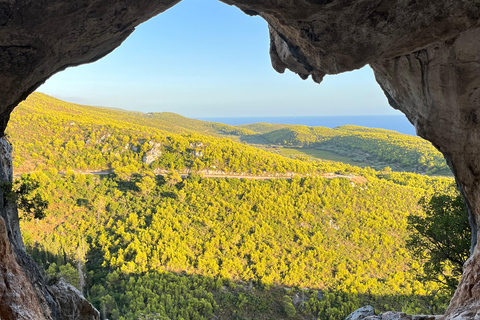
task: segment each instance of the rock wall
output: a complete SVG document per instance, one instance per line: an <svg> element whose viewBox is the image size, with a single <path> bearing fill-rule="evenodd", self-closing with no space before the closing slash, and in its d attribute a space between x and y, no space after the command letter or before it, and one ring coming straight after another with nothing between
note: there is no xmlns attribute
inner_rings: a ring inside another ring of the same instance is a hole
<svg viewBox="0 0 480 320"><path fill-rule="evenodd" d="M445 156L456 177L470 213L472 226L476 235L480 220L480 104L480 63L480 0L238 0L223 0L226 4L235 5L248 15L259 15L269 23L271 61L276 71L283 72L287 68L298 74L303 80L311 76L314 81L321 82L325 74L335 74L360 68L370 63L392 107L401 110L415 126L419 135L431 141ZM4 131L12 109L51 75L68 67L97 60L112 51L134 30L135 26L175 5L180 0L46 0L40 1L0 0L0 137ZM53 291L44 286L40 276L23 250L15 207L0 194L3 204L0 208L0 280L0 317L8 319L36 319L65 318L72 315L60 314L66 310L52 292L70 291L59 285ZM475 236L472 242L472 255L466 264L463 278L447 312L446 318L473 318L480 303L479 281L480 267L480 250ZM12 169L7 145L2 144L3 151L0 155L3 171ZM26 289L23 296L13 294L15 287L24 284ZM10 173L0 173L0 181L11 181Z"/></svg>
<svg viewBox="0 0 480 320"><path fill-rule="evenodd" d="M480 256L477 244L478 228L480 224L480 79L480 27L462 33L455 37L446 41L437 42L410 54L387 60L379 61L372 64L377 80L387 96L391 105L402 111L415 126L419 135L432 142L444 155L454 174L468 208L472 230L472 255L465 264L463 277L447 312L452 317L458 313L475 315L477 311L469 310L465 311L463 307L480 302Z"/></svg>
<svg viewBox="0 0 480 320"><path fill-rule="evenodd" d="M0 138L0 197L0 320L20 320L25 319L32 320L55 319L84 319L95 320L100 319L99 314L77 289L61 280L50 287L46 283L32 259L25 252L24 244L20 234L18 214L15 202L7 192L7 184L11 184L13 179L12 156L11 157L12 147L6 139ZM83 318L77 316L78 312L75 308L71 308L71 303L82 307ZM62 290L58 290L59 286Z"/></svg>
<svg viewBox="0 0 480 320"><path fill-rule="evenodd" d="M452 38L462 32L479 26L480 4L477 0L444 0L440 1L420 0L289 0L221 0L226 3L235 5L249 15L259 15L270 24L272 64L277 71L282 72L280 61L288 68L304 77L305 71L319 79L320 74L335 74L360 68L377 60L390 59L416 51L435 42ZM302 71L297 67L303 66Z"/></svg>
<svg viewBox="0 0 480 320"><path fill-rule="evenodd" d="M0 0L0 133L3 133L8 121L10 113L17 104L25 98L53 74L68 67L95 61L109 53L123 42L134 30L135 26L164 11L181 0L138 1L130 0L80 0L76 1L60 0L27 1Z"/></svg>

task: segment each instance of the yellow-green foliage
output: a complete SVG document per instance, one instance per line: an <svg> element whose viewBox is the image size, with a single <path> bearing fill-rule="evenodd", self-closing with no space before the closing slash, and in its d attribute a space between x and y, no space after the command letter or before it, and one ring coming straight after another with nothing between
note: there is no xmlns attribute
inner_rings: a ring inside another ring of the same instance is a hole
<svg viewBox="0 0 480 320"><path fill-rule="evenodd" d="M283 124L279 124L261 123L254 123L252 124L240 125L236 126L238 127L250 130L258 134L259 133L266 133L281 129L290 125Z"/></svg>
<svg viewBox="0 0 480 320"><path fill-rule="evenodd" d="M324 127L309 127L301 125L294 125L274 131L266 133L261 136L270 143L283 145L290 146L307 145L315 142L324 141L329 138L339 135L339 133L333 129L331 129Z"/></svg>
<svg viewBox="0 0 480 320"><path fill-rule="evenodd" d="M422 262L414 260L405 246L408 216L420 214L418 201L422 196L429 197L437 186L451 184L451 179L361 169L339 163L327 163L288 159L219 136L215 130L227 132L232 128L210 127L194 120L183 125L171 123L181 118L172 114L143 114L69 104L41 94L34 94L15 111L9 129L9 136L15 147L15 170L23 172L39 169L25 178L39 185L39 192L50 204L44 219L21 219L25 243L35 259L51 273L66 274L75 281L72 264L86 276L84 291L106 319L213 319L295 319L311 319L340 320L362 305L371 304L380 311L393 309L414 313L440 312L449 298L437 293L439 287L433 282L421 283L416 280ZM182 181L178 171L184 169L263 174L297 173L304 176L286 180L206 179L194 174ZM334 139L336 130L301 127L300 139L307 142L309 133ZM351 173L364 177L353 182L346 178L325 179L318 176L323 172ZM144 164L140 158L157 144L162 154L150 165ZM103 176L77 174L67 169L94 170L113 169L114 174ZM170 170L166 176L155 175L153 169ZM355 128L344 128L342 135L348 137Z"/></svg>
<svg viewBox="0 0 480 320"><path fill-rule="evenodd" d="M173 124L179 125L185 128L198 132L209 134L219 133L224 134L241 136L242 135L252 135L257 133L253 131L239 126L233 126L214 122L197 120L184 117L180 115L174 113L168 112L163 112L161 113L148 113L148 117L168 122L168 123Z"/></svg>
<svg viewBox="0 0 480 320"><path fill-rule="evenodd" d="M243 140L252 143L262 143L301 147L316 148L351 157L357 161L368 161L372 163L380 161L397 169L408 171L425 172L430 175L436 173L449 174L448 168L441 153L432 146L429 142L418 137L402 134L394 131L379 129L373 129L348 125L331 129L322 127L288 126L257 135L250 135L242 137ZM255 124L248 127L255 130ZM260 128L267 130L268 126Z"/></svg>
<svg viewBox="0 0 480 320"><path fill-rule="evenodd" d="M240 136L247 142L278 144L288 146L307 146L351 157L356 161L372 163L375 167L391 166L396 170L421 171L431 174L439 172L448 174L448 169L442 156L431 144L420 138L380 129L371 129L353 126L345 126L332 129L317 127L254 124L246 126L230 126L218 123L189 119L173 113L140 113L72 104L35 92L13 112L7 133L14 146L14 166L17 172L26 172L42 167L54 167L58 169L96 170L115 169L120 167L138 170L148 167L140 162L144 152L149 151L149 143L161 143L163 159L152 164L151 168L167 168L185 169L191 167L195 170L212 169L228 172L247 172L253 169L257 172L282 173L294 171L305 173L326 170L310 165L302 164L235 143L228 139L218 140L221 135L228 134L230 138L236 139ZM275 130L259 135L254 135L254 130L262 131ZM202 156L194 156L195 151L200 151ZM263 163L265 158L269 158L269 163Z"/></svg>
<svg viewBox="0 0 480 320"><path fill-rule="evenodd" d="M211 123L188 119L172 114L146 114L72 104L35 92L13 112L7 133L14 147L14 168L16 172L27 172L42 168L55 168L61 171L72 169L86 171L94 171L112 169L127 173L150 169L205 170L214 170L226 172L279 173L295 172L300 173L317 173L325 171L332 172L331 165L287 159L216 135L212 136ZM142 157L155 143L160 145L161 156L149 166L142 162ZM227 131L222 124L216 124L223 132ZM211 135L200 135L197 131L204 132ZM345 167L337 163L336 168ZM233 127L227 130L241 130Z"/></svg>
<svg viewBox="0 0 480 320"><path fill-rule="evenodd" d="M257 290L272 290L274 296L280 286L319 289L326 299L319 298L313 291L308 290L304 294L308 303L298 307L296 318L322 315L322 318L339 320L363 304L373 304L378 310L396 309L410 312L436 312L445 306L446 297L433 295L438 288L434 283L421 283L416 280L416 269L421 265L412 258L404 246L407 237L407 216L419 213L419 197L431 194L435 185L451 183L450 179L415 177L425 181L410 187L389 181L391 177L378 174L379 178L370 175L368 183L352 184L348 179L295 178L291 180L203 179L194 175L181 182L169 183L168 178L132 175L128 181L115 176L101 177L68 173L61 178L52 172L35 173L30 178L38 181L52 206L47 210L47 218L39 221L23 221L24 238L37 259L58 264L82 258L87 262L91 299L99 308L105 308L108 318L121 319L136 319L142 312L157 312L174 320L186 317L180 313L182 302L189 299L205 299L216 314L224 314L225 319L233 319L232 312L238 308L238 312L253 312L248 299L260 299L256 319L268 319L268 314L261 314L272 308L272 303L282 303L283 296L272 302L268 293L265 297L249 290L244 292L245 302L237 289L223 291L214 286L215 278L246 285L254 283ZM151 300L146 285L139 289L138 280L146 274L153 282L163 278L163 274L177 274L173 281L184 281L189 289L179 289L170 309L158 300ZM213 280L200 291L192 291L189 275L185 280L174 280L183 274L194 275ZM281 306L278 318L293 316L293 311L289 305L288 314ZM118 280L112 282L108 276L114 272ZM137 305L138 297L145 296L141 305ZM216 303L206 293L211 292Z"/></svg>
<svg viewBox="0 0 480 320"><path fill-rule="evenodd" d="M431 143L418 137L398 133L393 131L378 129L370 129L353 126L342 126L335 129L349 134L347 135L337 136L319 145L324 149L332 150L341 149L358 149L366 153L373 155L377 158L387 162L396 163L402 167L424 169L429 173L434 173L439 171L448 169L442 154L431 145Z"/></svg>

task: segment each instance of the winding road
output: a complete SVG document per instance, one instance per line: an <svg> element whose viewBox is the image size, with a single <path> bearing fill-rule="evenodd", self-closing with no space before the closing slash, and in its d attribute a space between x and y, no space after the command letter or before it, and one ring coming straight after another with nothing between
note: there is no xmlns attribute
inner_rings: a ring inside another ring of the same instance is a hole
<svg viewBox="0 0 480 320"><path fill-rule="evenodd" d="M195 172L204 178L232 178L243 179L266 180L287 179L291 179L296 176L301 178L310 176L311 175L292 174L288 176L277 176L255 175L249 175L245 173L233 174L229 173L222 174L224 173ZM368 180L362 176L348 175L339 174L333 173L324 173L319 175L315 175L314 177L320 177L329 179L338 178L346 178L354 182L359 183L366 183ZM107 170L95 171L81 171L73 170L74 174L97 175L107 175L114 172L112 168ZM159 172L155 172L155 174L165 176L169 174L169 172L165 170L160 170ZM187 172L178 172L182 178L186 178L191 173ZM27 174L35 172L33 171L29 172L17 173L13 177L21 177L22 174ZM65 175L65 172L59 172L60 175Z"/></svg>

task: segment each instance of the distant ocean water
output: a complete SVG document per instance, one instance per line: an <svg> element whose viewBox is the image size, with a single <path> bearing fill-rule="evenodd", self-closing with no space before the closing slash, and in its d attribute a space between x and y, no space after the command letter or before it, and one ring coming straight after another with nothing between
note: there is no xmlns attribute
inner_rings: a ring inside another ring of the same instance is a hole
<svg viewBox="0 0 480 320"><path fill-rule="evenodd" d="M390 116L315 116L309 117L305 116L293 117L215 117L197 118L200 120L218 122L230 125L238 125L262 122L267 123L274 123L313 126L319 126L333 128L344 125L354 125L372 128L378 128L396 131L405 134L416 135L415 129L411 123L402 115L392 115Z"/></svg>

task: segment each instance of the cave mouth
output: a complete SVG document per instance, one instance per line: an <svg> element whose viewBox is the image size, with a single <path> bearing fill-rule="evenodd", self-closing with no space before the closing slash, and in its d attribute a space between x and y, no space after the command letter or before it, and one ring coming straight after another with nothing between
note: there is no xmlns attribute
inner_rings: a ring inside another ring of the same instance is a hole
<svg viewBox="0 0 480 320"><path fill-rule="evenodd" d="M270 55L274 69L282 73L287 68L305 78L310 76L319 83L326 74L337 74L357 69L369 64L390 105L404 113L417 130L418 135L428 140L443 153L463 194L474 225L479 226L480 218L480 141L478 127L478 106L480 102L480 4L467 0L436 2L425 0L410 2L362 0L351 3L340 1L309 1L223 0L226 4L234 5L249 15L258 15L268 22L270 38ZM121 44L133 31L136 26L178 4L179 0L146 0L61 2L48 0L41 3L9 2L0 5L0 95L0 128L3 133L14 108L53 74L66 68L95 61L105 56ZM464 275L447 311L445 318L473 318L477 316L479 299L478 278L480 271L478 244L464 267ZM9 229L9 241L16 247L14 235L18 230L18 223L6 208L1 214ZM33 311L31 318L43 319L38 310L54 310L54 306L47 302L42 306L29 306ZM45 297L47 290L41 286L26 293L36 292L32 302ZM1 176L3 181L9 181L8 169L11 165L5 155L5 171ZM19 305L16 296L0 301L4 305L10 303ZM40 283L34 275L26 272L31 283ZM20 261L20 270L27 267L24 261Z"/></svg>

